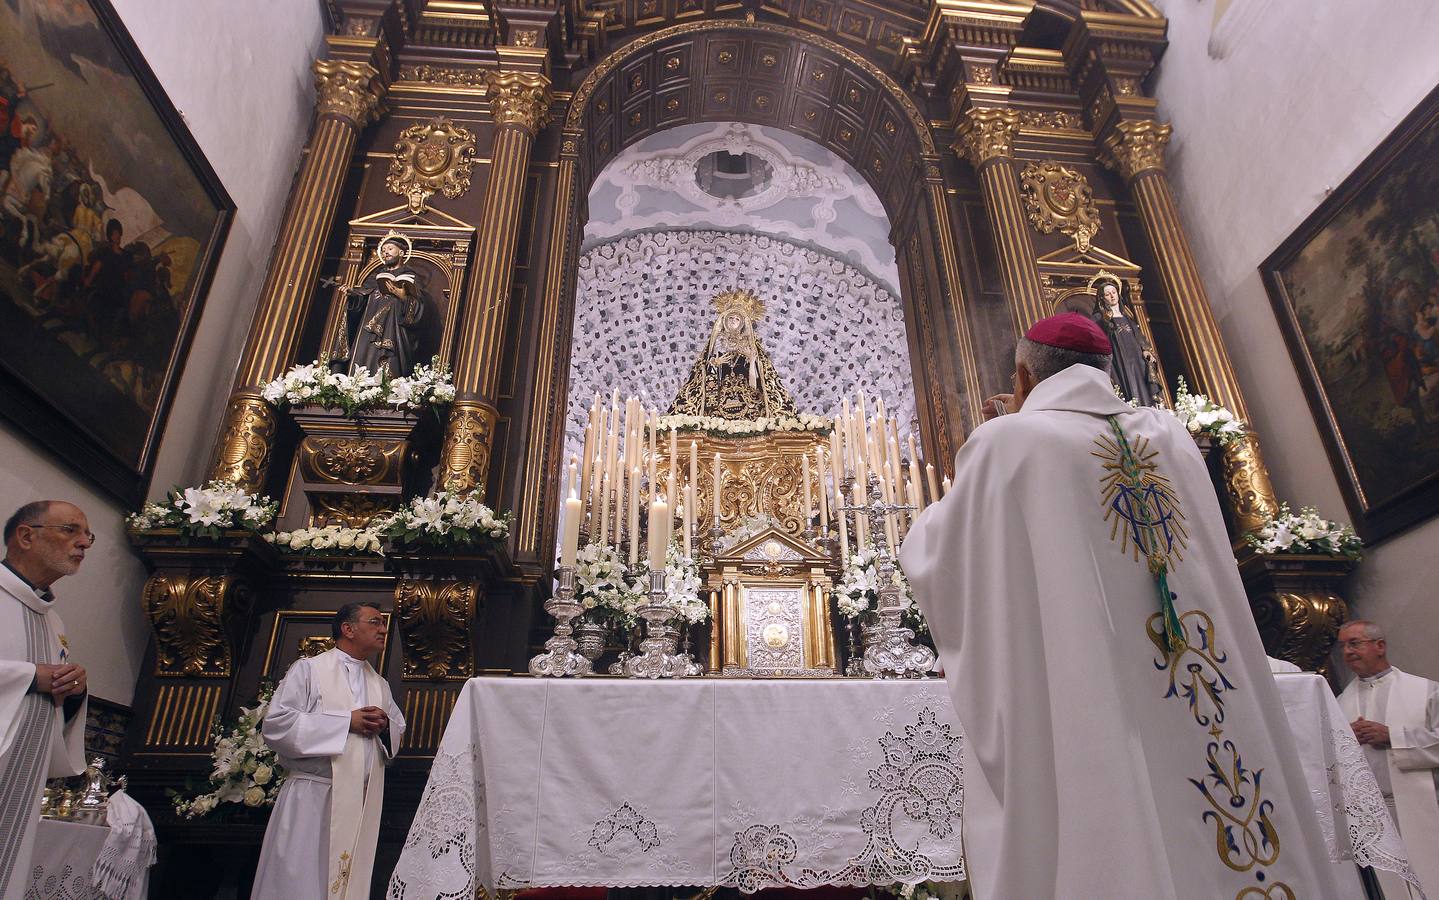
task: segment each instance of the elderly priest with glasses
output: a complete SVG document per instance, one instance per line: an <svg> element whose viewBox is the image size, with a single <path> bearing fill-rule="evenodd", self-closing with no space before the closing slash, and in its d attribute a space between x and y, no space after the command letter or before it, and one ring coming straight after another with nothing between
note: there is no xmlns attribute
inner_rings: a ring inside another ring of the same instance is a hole
<svg viewBox="0 0 1439 900"><path fill-rule="evenodd" d="M4 524L5 557L0 566L0 899L17 900L26 894L42 795L47 778L75 775L84 770L84 730L88 708L86 671L72 662L66 631L55 609L56 599L50 588L60 578L76 573L95 538L81 509L64 501L37 501L22 506Z"/></svg>
<svg viewBox="0 0 1439 900"><path fill-rule="evenodd" d="M361 602L343 605L332 620L333 649L295 662L277 687L265 715L261 733L279 757L287 775L266 832L251 897L255 900L294 900L298 898L368 899L384 789L385 768L398 749L406 725L387 684L368 661L385 647L388 620L375 604Z"/></svg>
<svg viewBox="0 0 1439 900"><path fill-rule="evenodd" d="M1017 345L1014 395L998 398L1009 410L976 428L958 454L952 490L918 519L902 547L901 560L940 651L950 694L965 732L963 844L976 900L1061 898L1119 900L1309 900L1340 897L1283 706L1253 621L1208 471L1190 435L1167 410L1132 407L1116 396L1109 372L1110 340L1089 318L1070 313L1039 321Z"/></svg>

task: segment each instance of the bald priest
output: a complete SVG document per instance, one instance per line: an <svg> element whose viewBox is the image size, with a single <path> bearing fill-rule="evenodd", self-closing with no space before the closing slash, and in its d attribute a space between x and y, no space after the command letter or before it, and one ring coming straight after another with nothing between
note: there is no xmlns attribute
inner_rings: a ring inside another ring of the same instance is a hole
<svg viewBox="0 0 1439 900"><path fill-rule="evenodd" d="M1173 415L1161 409L1134 408L1117 398L1109 376L1110 344L1089 318L1072 313L1041 320L1017 344L1014 394L998 397L1010 411L977 427L958 454L952 491L917 519L900 557L937 642L951 695L966 732L964 846L976 900L1003 898L1105 898L1109 900L1309 900L1339 896L1281 702L1245 598L1215 494L1195 443Z"/></svg>

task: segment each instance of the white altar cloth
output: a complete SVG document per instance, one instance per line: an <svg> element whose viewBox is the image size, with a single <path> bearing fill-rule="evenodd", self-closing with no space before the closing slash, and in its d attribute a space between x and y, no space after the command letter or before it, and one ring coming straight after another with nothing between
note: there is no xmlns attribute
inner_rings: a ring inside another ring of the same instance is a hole
<svg viewBox="0 0 1439 900"><path fill-rule="evenodd" d="M34 854L31 862L30 881L25 897L29 900L89 900L101 896L93 886L92 871L110 833L109 827L41 818L38 824Z"/></svg>
<svg viewBox="0 0 1439 900"><path fill-rule="evenodd" d="M1380 789L1346 718L1324 678L1313 673L1276 674L1275 678L1287 716L1297 741L1301 764L1327 844L1338 877L1346 884L1353 882L1357 897L1364 897L1354 874L1353 864L1394 872L1417 886L1418 882L1408 862L1405 848L1383 799Z"/></svg>
<svg viewBox="0 0 1439 900"><path fill-rule="evenodd" d="M965 879L960 849L962 739L942 681L789 680L785 682L696 679L660 683L612 679L477 678L470 680L457 701L386 897L392 900L473 896L478 883L490 889L555 886L734 886L748 893L766 887L911 883Z"/></svg>

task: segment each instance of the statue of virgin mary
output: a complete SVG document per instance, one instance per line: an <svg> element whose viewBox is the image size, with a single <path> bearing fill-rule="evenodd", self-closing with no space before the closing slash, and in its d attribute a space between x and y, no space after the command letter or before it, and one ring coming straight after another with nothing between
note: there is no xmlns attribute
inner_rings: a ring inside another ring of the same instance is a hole
<svg viewBox="0 0 1439 900"><path fill-rule="evenodd" d="M783 385L767 353L756 337L754 325L764 314L763 302L752 292L739 290L722 293L714 298L718 314L702 352L669 410L669 415L693 415L735 420L797 415L795 402Z"/></svg>

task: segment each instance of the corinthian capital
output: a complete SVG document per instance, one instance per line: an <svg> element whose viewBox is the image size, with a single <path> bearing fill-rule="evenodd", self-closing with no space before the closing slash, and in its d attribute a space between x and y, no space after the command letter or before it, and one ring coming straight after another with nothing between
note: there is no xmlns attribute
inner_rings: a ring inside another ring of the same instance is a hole
<svg viewBox="0 0 1439 900"><path fill-rule="evenodd" d="M330 115L346 120L358 128L362 128L377 118L384 88L376 68L366 63L343 60L320 59L314 62L313 69L317 93L317 110L321 116Z"/></svg>
<svg viewBox="0 0 1439 900"><path fill-rule="evenodd" d="M490 95L493 117L497 125L516 125L533 136L550 121L550 106L552 99L549 79L543 75L520 72L495 71L488 74L486 80Z"/></svg>
<svg viewBox="0 0 1439 900"><path fill-rule="evenodd" d="M970 161L975 168L995 158L1009 158L1013 156L1014 141L1020 126L1020 114L1017 110L994 108L971 108L964 113L957 129L958 139L954 146L955 152Z"/></svg>
<svg viewBox="0 0 1439 900"><path fill-rule="evenodd" d="M1103 164L1119 172L1127 181L1146 171L1154 169L1163 170L1164 166L1163 156L1172 130L1171 125L1152 120L1120 121L1105 138L1101 159Z"/></svg>

